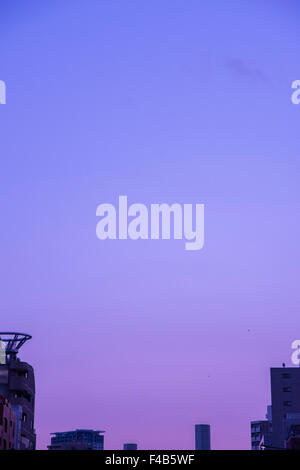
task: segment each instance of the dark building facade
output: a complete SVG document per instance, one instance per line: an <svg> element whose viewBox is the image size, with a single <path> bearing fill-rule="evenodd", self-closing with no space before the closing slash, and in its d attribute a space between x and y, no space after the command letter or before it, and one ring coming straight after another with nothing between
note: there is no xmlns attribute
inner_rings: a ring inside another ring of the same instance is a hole
<svg viewBox="0 0 300 470"><path fill-rule="evenodd" d="M272 407L272 447L285 448L292 427L294 427L300 423L300 368L294 367L283 367L279 368L271 368L271 385Z"/></svg>
<svg viewBox="0 0 300 470"><path fill-rule="evenodd" d="M286 448L290 450L300 450L300 425L298 424L296 425L291 425L289 432L288 439L287 438Z"/></svg>
<svg viewBox="0 0 300 470"><path fill-rule="evenodd" d="M103 431L97 431L81 429L74 430L76 431L59 432L53 433L53 437L51 437L51 445L47 447L50 450L104 450L104 440Z"/></svg>
<svg viewBox="0 0 300 470"><path fill-rule="evenodd" d="M125 443L123 447L124 450L136 450L138 449L137 444L133 443Z"/></svg>
<svg viewBox="0 0 300 470"><path fill-rule="evenodd" d="M271 378L271 393L272 405L268 407L267 420L251 422L251 443L252 449L283 449L298 445L300 425L300 368L294 367L286 367L283 363L283 367L271 368L270 372ZM259 444L259 437L261 440Z"/></svg>
<svg viewBox="0 0 300 470"><path fill-rule="evenodd" d="M0 395L0 450L10 450L14 449L15 439L15 414L12 409L8 401L4 396Z"/></svg>
<svg viewBox="0 0 300 470"><path fill-rule="evenodd" d="M35 394L35 386L34 371L31 365L20 360L17 356L20 347L32 336L18 333L0 333L0 340L6 344L6 361L1 361L0 368L0 394L4 396L10 404L16 415L16 436L14 448L20 450L35 450L36 440L34 426Z"/></svg>
<svg viewBox="0 0 300 470"><path fill-rule="evenodd" d="M263 421L252 421L251 424L251 450L261 450L261 446L266 444L265 440L267 436L271 435L272 429L272 424L270 421L266 420L261 420Z"/></svg>
<svg viewBox="0 0 300 470"><path fill-rule="evenodd" d="M206 424L196 424L195 427L195 450L211 450L210 431L210 425Z"/></svg>

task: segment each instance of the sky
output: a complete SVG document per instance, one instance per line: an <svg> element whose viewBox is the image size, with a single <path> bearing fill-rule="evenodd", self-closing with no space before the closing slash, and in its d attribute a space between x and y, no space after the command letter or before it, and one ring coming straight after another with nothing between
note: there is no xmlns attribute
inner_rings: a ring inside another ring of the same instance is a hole
<svg viewBox="0 0 300 470"><path fill-rule="evenodd" d="M38 449L44 449L51 442L49 433L80 428L105 430L105 449L121 449L124 442L137 442L140 449L194 449L194 423L211 423L212 449L248 449L250 445L250 420L263 419L270 401L269 368L291 363L291 342L300 337L299 310L300 240L299 205L299 139L300 107L291 103L291 83L300 78L299 48L299 1L295 0L163 0L86 0L42 1L0 0L0 77L7 85L7 104L0 106L0 204L1 224L0 247L0 330L28 332L34 337L21 350L20 357L34 366L36 379L36 428ZM185 251L183 240L102 240L96 238L96 207L103 202L117 205L119 195L127 195L129 203L205 204L205 245L202 251Z"/></svg>

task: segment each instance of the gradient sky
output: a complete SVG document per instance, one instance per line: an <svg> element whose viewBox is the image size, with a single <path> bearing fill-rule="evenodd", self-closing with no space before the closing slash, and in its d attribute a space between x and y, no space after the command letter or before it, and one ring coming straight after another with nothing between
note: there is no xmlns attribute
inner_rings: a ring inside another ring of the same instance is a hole
<svg viewBox="0 0 300 470"><path fill-rule="evenodd" d="M82 428L106 429L105 448L120 448L124 442L134 441L143 449L192 449L194 445L193 427L195 423L211 423L213 449L244 449L250 446L250 420L263 419L270 400L269 367L291 362L291 341L300 338L299 305L300 300L299 143L300 106L291 105L291 82L300 78L299 45L299 0L153 0L149 1L127 0L2 0L0 8L0 79L7 83L7 105L0 105L0 212L1 216L0 273L0 330L26 331L34 337L22 350L21 358L36 367L36 426L39 448L47 447L50 432ZM108 202L115 204L119 195L128 195L129 203L205 203L205 248L198 252L184 251L184 241L100 241L95 236L97 204Z"/></svg>

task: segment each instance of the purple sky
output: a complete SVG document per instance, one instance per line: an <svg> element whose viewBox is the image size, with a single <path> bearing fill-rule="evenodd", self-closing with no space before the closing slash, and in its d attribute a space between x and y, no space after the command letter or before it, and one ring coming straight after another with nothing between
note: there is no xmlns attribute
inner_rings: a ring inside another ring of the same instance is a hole
<svg viewBox="0 0 300 470"><path fill-rule="evenodd" d="M20 356L36 367L36 425L39 449L49 444L49 433L77 428L106 429L105 448L120 448L124 442L134 441L143 449L192 449L194 423L211 423L214 449L244 449L250 446L249 428L251 419L263 419L270 400L269 367L291 362L291 342L300 337L299 316L300 237L299 208L299 136L300 106L291 105L291 82L299 78L299 0L150 0L63 0L7 0L0 3L0 79L7 83L7 105L0 107L0 187L1 241L0 294L1 330L26 331L34 336ZM184 251L184 241L100 241L95 237L97 204L108 202L115 204L119 195L128 195L129 203L205 203L205 248L198 252Z"/></svg>

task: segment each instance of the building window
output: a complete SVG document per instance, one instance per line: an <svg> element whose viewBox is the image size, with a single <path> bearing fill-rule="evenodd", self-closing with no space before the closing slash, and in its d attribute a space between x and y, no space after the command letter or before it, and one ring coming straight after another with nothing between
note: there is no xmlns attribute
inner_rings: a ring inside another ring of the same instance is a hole
<svg viewBox="0 0 300 470"><path fill-rule="evenodd" d="M283 373L282 376L282 378L286 379L291 378L291 374L289 373Z"/></svg>
<svg viewBox="0 0 300 470"><path fill-rule="evenodd" d="M285 401L283 402L284 406L292 406L292 402L290 401Z"/></svg>
<svg viewBox="0 0 300 470"><path fill-rule="evenodd" d="M8 422L7 418L4 418L4 428L6 434L7 432L8 426Z"/></svg>
<svg viewBox="0 0 300 470"><path fill-rule="evenodd" d="M292 388L290 387L284 387L283 390L283 392L291 392L292 390Z"/></svg>

